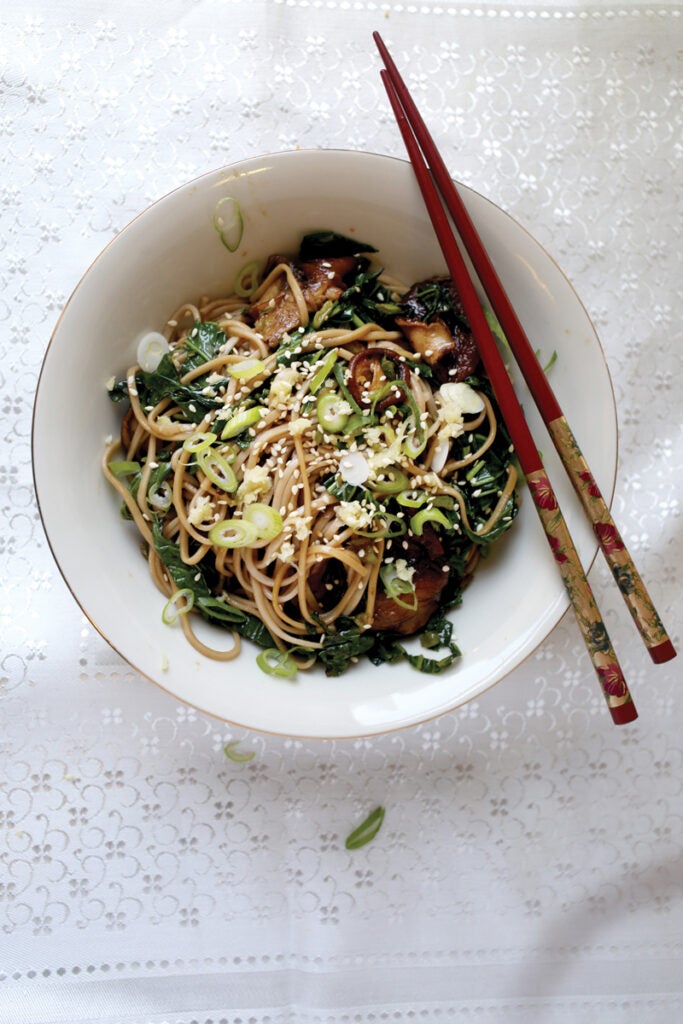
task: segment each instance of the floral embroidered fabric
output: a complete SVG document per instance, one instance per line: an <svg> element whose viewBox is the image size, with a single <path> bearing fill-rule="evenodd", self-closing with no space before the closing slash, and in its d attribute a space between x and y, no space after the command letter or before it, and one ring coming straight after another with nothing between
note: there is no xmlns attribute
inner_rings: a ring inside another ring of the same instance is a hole
<svg viewBox="0 0 683 1024"><path fill-rule="evenodd" d="M518 670L475 702L420 727L363 741L305 742L249 733L200 715L139 678L87 624L55 567L36 512L31 473L31 409L41 361L59 311L85 269L110 238L149 202L204 170L257 153L301 147L366 149L404 155L384 97L371 32L378 27L393 50L455 176L497 202L538 238L572 281L598 329L612 377L619 419L620 451L614 515L675 643L680 646L680 483L683 467L679 241L682 138L680 60L683 7L669 4L382 3L371 0L193 0L160 5L18 4L4 4L0 49L2 151L0 263L0 715L0 1018L9 1024L99 1021L204 1024L474 1020L552 1024L669 1024L683 1015L683 968L681 660L653 667L603 560L589 574L641 714L636 724L614 728L571 614ZM359 850L346 850L345 837L379 804L387 809L379 834ZM232 761L223 748L234 741L251 760Z"/></svg>

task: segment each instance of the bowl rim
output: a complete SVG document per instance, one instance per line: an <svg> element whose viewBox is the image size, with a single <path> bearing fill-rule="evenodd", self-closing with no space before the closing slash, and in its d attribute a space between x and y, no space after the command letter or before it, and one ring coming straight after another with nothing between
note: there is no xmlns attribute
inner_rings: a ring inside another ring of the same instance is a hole
<svg viewBox="0 0 683 1024"><path fill-rule="evenodd" d="M419 727L459 710L497 686L525 664L549 638L565 617L570 608L569 599L563 594L564 607L553 625L516 664L504 669L501 675L462 703L423 715L416 721L399 723L382 729L348 734L313 735L306 733L284 732L238 722L181 697L139 667L117 648L79 600L54 548L40 500L40 492L36 470L36 421L39 396L49 354L67 310L94 266L103 258L111 246L141 218L154 208L176 194L220 173L232 172L248 163L281 158L320 156L324 159L345 156L393 161L408 171L411 167L409 160L398 156L373 151L342 148L309 148L277 150L245 157L228 164L220 164L176 186L153 200L131 218L98 252L80 275L59 313L42 356L34 397L31 420L31 467L34 492L41 525L51 556L74 602L95 631L130 669L180 704L221 723L266 736L325 742L379 737ZM557 261L531 231L504 208L470 185L453 178L454 183L466 190L507 218L516 229L522 231L561 275L592 330L612 401L615 452L614 465L605 500L609 509L613 504L616 488L619 460L619 428L615 390L604 348L592 319L576 289ZM585 575L589 574L597 558L599 548L597 544L584 569Z"/></svg>

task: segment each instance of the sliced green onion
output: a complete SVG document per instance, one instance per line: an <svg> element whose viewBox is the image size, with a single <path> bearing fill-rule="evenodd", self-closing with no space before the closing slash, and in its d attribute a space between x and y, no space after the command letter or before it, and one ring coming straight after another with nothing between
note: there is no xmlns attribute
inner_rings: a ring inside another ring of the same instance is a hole
<svg viewBox="0 0 683 1024"><path fill-rule="evenodd" d="M283 519L279 512L270 506L263 503L253 503L245 506L243 514L245 520L255 526L258 532L258 538L262 541L270 541L279 535L283 528Z"/></svg>
<svg viewBox="0 0 683 1024"><path fill-rule="evenodd" d="M332 370L338 357L338 349L332 349L318 365L316 370L311 380L309 389L311 394L316 394Z"/></svg>
<svg viewBox="0 0 683 1024"><path fill-rule="evenodd" d="M108 467L112 474L118 479L130 475L134 475L140 471L141 467L139 463L134 461L119 461L115 460L108 463Z"/></svg>
<svg viewBox="0 0 683 1024"><path fill-rule="evenodd" d="M396 433L392 426L387 423L379 423L377 427L376 433L387 448L396 441Z"/></svg>
<svg viewBox="0 0 683 1024"><path fill-rule="evenodd" d="M369 484L370 489L378 493L385 494L397 494L407 489L409 484L409 479L405 472L396 466L390 466L385 470L384 475L385 479L374 481Z"/></svg>
<svg viewBox="0 0 683 1024"><path fill-rule="evenodd" d="M437 508L427 508L418 512L411 518L410 525L411 530L416 536L421 536L426 523L436 523L447 529L451 529L452 525L446 516Z"/></svg>
<svg viewBox="0 0 683 1024"><path fill-rule="evenodd" d="M140 340L137 349L137 361L142 370L146 372L152 372L156 371L162 358L169 350L169 345L167 340L163 335L155 331L146 333Z"/></svg>
<svg viewBox="0 0 683 1024"><path fill-rule="evenodd" d="M373 810L370 814L357 828L350 833L345 842L345 846L347 850L351 850L358 849L374 839L382 825L385 815L385 809L380 806Z"/></svg>
<svg viewBox="0 0 683 1024"><path fill-rule="evenodd" d="M286 651L281 651L276 648L263 650L257 657L256 662L259 668L267 674L281 678L292 678L296 675L298 668L296 663Z"/></svg>
<svg viewBox="0 0 683 1024"><path fill-rule="evenodd" d="M380 577L387 596L403 607L413 611L417 608L417 597L412 580L401 579L398 575L395 563L384 563L380 569ZM403 595L407 595L410 594L412 598L410 602L402 600Z"/></svg>
<svg viewBox="0 0 683 1024"><path fill-rule="evenodd" d="M501 343L509 352L510 350L509 343L496 316L490 308L484 308L484 314L488 325L495 339Z"/></svg>
<svg viewBox="0 0 683 1024"><path fill-rule="evenodd" d="M375 518L381 525L375 530L353 530L356 535L372 539L377 539L396 538L403 535L407 529L405 521L397 516L393 514L382 511L377 513Z"/></svg>
<svg viewBox="0 0 683 1024"><path fill-rule="evenodd" d="M240 205L234 197L224 197L218 201L214 210L213 219L213 224L226 248L231 252L235 252L239 245L242 238L244 227Z"/></svg>
<svg viewBox="0 0 683 1024"><path fill-rule="evenodd" d="M353 413L348 420L344 431L346 435L356 435L369 427L377 424L377 417L372 417L369 412L365 413Z"/></svg>
<svg viewBox="0 0 683 1024"><path fill-rule="evenodd" d="M237 413L228 419L222 431L221 436L222 441L236 436L246 429L255 425L261 418L263 410L262 407L256 406Z"/></svg>
<svg viewBox="0 0 683 1024"><path fill-rule="evenodd" d="M414 433L417 441L410 442L409 446L416 454L409 457L415 457L420 454L425 445L417 451L417 446L422 444L424 437L421 420L421 414L407 381L400 379L395 379L383 386L374 396L371 409L373 415L378 404L385 399L397 389L403 393L404 403L396 402L395 405L407 404L410 410Z"/></svg>
<svg viewBox="0 0 683 1024"><path fill-rule="evenodd" d="M331 300L327 300L320 309L317 310L312 319L312 326L314 330L319 329L335 308L336 303Z"/></svg>
<svg viewBox="0 0 683 1024"><path fill-rule="evenodd" d="M558 357L557 351L555 349L547 363L543 367L543 371L546 375L555 363Z"/></svg>
<svg viewBox="0 0 683 1024"><path fill-rule="evenodd" d="M406 434L403 441L403 451L409 458L414 459L423 453L426 447L427 442L427 438L421 426L416 430L411 417L411 428Z"/></svg>
<svg viewBox="0 0 683 1024"><path fill-rule="evenodd" d="M414 589L405 585L407 581L396 581L396 583L385 588L387 596L397 604L409 611L415 611L418 606L418 600ZM403 600L403 594L410 594L410 600Z"/></svg>
<svg viewBox="0 0 683 1024"><path fill-rule="evenodd" d="M325 392L319 397L316 408L317 418L322 429L328 433L339 433L343 431L349 418L349 412L339 410L340 405L347 406L346 400L334 392Z"/></svg>
<svg viewBox="0 0 683 1024"><path fill-rule="evenodd" d="M484 468L486 464L484 460L478 460L468 471L466 474L466 478L468 481L472 481L472 479L478 475L482 468Z"/></svg>
<svg viewBox="0 0 683 1024"><path fill-rule="evenodd" d="M259 539L258 530L254 524L241 519L227 519L214 524L209 531L209 540L214 546L229 549L253 546Z"/></svg>
<svg viewBox="0 0 683 1024"><path fill-rule="evenodd" d="M163 512L167 511L171 506L173 498L172 488L167 481L162 481L157 488L147 493L147 501L155 510Z"/></svg>
<svg viewBox="0 0 683 1024"><path fill-rule="evenodd" d="M252 760L255 756L255 751L238 751L239 741L231 741L224 746L224 754L232 761L236 763L246 763Z"/></svg>
<svg viewBox="0 0 683 1024"><path fill-rule="evenodd" d="M338 363L333 366L333 373L335 378L344 397L351 407L354 413L362 415L363 411L356 402L347 386L345 379L345 368Z"/></svg>
<svg viewBox="0 0 683 1024"><path fill-rule="evenodd" d="M455 507L455 498L448 495L440 495L431 498L431 504L435 507L451 510Z"/></svg>
<svg viewBox="0 0 683 1024"><path fill-rule="evenodd" d="M234 292L242 298L250 298L259 286L261 274L261 266L259 262L255 260L246 264L237 274L233 287Z"/></svg>
<svg viewBox="0 0 683 1024"><path fill-rule="evenodd" d="M191 453L196 454L208 448L217 439L217 435L211 432L196 432L184 440L183 445L183 449Z"/></svg>
<svg viewBox="0 0 683 1024"><path fill-rule="evenodd" d="M256 358L248 358L232 365L228 369L229 375L238 380L249 380L266 371L266 365L260 360Z"/></svg>
<svg viewBox="0 0 683 1024"><path fill-rule="evenodd" d="M416 489L410 489L397 495L396 499L399 504L403 507L416 509L421 507L429 500L429 496L426 492Z"/></svg>
<svg viewBox="0 0 683 1024"><path fill-rule="evenodd" d="M234 471L226 459L216 451L210 448L200 451L197 457L197 462L204 475L216 486L229 493L234 493L238 486L238 481Z"/></svg>
<svg viewBox="0 0 683 1024"><path fill-rule="evenodd" d="M176 591L167 602L162 611L162 621L168 625L173 625L177 620L179 615L188 613L193 607L195 599L195 593L187 587ZM179 604L180 600L184 602L179 608Z"/></svg>

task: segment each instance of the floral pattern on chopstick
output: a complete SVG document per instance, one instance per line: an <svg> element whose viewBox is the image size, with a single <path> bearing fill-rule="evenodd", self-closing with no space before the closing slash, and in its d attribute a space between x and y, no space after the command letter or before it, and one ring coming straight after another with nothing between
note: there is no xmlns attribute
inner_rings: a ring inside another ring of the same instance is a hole
<svg viewBox="0 0 683 1024"><path fill-rule="evenodd" d="M527 484L544 527L550 548L563 580L567 593L575 611L590 656L609 707L614 708L630 702L631 698L614 650L565 522L564 518L555 498L551 483L542 469L527 475Z"/></svg>
<svg viewBox="0 0 683 1024"><path fill-rule="evenodd" d="M631 559L625 544L611 516L609 509L587 464L566 419L562 416L550 422L548 426L555 445L568 470L571 481L593 526L593 531L604 553L618 587L624 597L635 623L648 647L655 647L667 641L668 635L640 576Z"/></svg>

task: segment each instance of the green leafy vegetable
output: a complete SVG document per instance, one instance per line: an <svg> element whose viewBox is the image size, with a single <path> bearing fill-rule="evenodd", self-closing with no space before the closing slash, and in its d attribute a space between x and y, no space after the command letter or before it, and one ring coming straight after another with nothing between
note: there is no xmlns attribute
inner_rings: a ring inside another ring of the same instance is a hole
<svg viewBox="0 0 683 1024"><path fill-rule="evenodd" d="M374 642L374 637L367 631L362 632L356 623L351 619L346 618L338 620L336 633L327 633L324 637L322 648L318 652L318 659L325 666L326 676L340 676L355 660L372 649Z"/></svg>
<svg viewBox="0 0 683 1024"><path fill-rule="evenodd" d="M300 246L299 257L302 261L317 258L352 256L362 253L374 253L378 250L369 244L348 237L330 230L322 230L309 233L304 236Z"/></svg>
<svg viewBox="0 0 683 1024"><path fill-rule="evenodd" d="M180 375L170 354L166 353L162 358L156 370L151 372L139 371L136 376L136 384L142 406L156 405L166 397L180 407L189 421L199 424L210 411L223 407L223 402L201 393L206 384L204 378L199 378L190 385L183 385L180 381Z"/></svg>
<svg viewBox="0 0 683 1024"><path fill-rule="evenodd" d="M452 639L453 624L443 615L443 610L439 610L429 621L421 636L421 641L426 650L435 650L443 647L448 651L442 658L430 658L423 654L410 654L396 637L379 635L369 653L370 660L377 665L387 662L392 664L404 659L417 670L425 674L439 674L461 657L461 651Z"/></svg>
<svg viewBox="0 0 683 1024"><path fill-rule="evenodd" d="M187 373L218 356L221 348L227 341L227 335L213 322L206 322L196 321L187 338L185 345L188 355L183 366L183 372Z"/></svg>
<svg viewBox="0 0 683 1024"><path fill-rule="evenodd" d="M419 319L429 322L437 318L442 320L451 327L457 327L469 331L469 323L462 309L455 303L450 281L446 279L436 279L425 283L420 287L413 291L410 299L401 303L401 311L405 317L414 318L419 311Z"/></svg>
<svg viewBox="0 0 683 1024"><path fill-rule="evenodd" d="M112 387L107 389L110 400L116 404L129 399L128 385L126 377L116 382Z"/></svg>
<svg viewBox="0 0 683 1024"><path fill-rule="evenodd" d="M352 329L368 322L374 322L389 327L393 326L393 317L400 308L388 302L387 288L379 280L381 270L375 271L361 270L350 285L334 303L329 311L325 321L325 327L344 327Z"/></svg>

